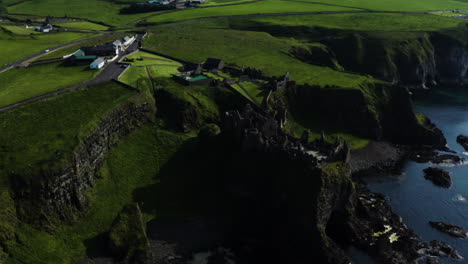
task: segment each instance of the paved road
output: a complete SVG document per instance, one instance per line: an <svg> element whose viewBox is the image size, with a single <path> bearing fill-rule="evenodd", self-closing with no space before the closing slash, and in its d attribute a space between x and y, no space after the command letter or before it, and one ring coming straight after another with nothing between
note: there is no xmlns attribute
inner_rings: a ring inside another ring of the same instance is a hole
<svg viewBox="0 0 468 264"><path fill-rule="evenodd" d="M143 34L139 34L137 38L134 42L125 52L121 53L115 61L108 64L103 68L101 73L94 79L78 85L65 89L49 93L22 101L6 107L0 108L0 113L15 109L16 108L30 104L41 100L55 96L73 91L85 88L94 85L96 85L111 81L113 79L115 79L126 69L121 67L118 63L118 61L128 54L137 50L143 37Z"/></svg>
<svg viewBox="0 0 468 264"><path fill-rule="evenodd" d="M29 56L25 58L19 60L7 65L0 67L0 73L1 73L14 67L18 66L23 63L27 61L35 58L42 55L46 54L46 51L42 51L35 54ZM49 52L65 47L71 45L98 38L109 35L118 34L116 33L107 33L102 35L88 38L82 39L67 43L63 44L53 47L49 48Z"/></svg>

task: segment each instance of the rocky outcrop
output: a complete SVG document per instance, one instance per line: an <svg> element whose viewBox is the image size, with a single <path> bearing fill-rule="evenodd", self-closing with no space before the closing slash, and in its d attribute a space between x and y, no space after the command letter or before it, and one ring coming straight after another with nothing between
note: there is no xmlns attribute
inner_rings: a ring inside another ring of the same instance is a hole
<svg viewBox="0 0 468 264"><path fill-rule="evenodd" d="M433 182L436 185L441 187L448 188L450 187L452 183L451 178L449 172L442 169L431 167L429 167L423 170L425 174L424 177L429 180Z"/></svg>
<svg viewBox="0 0 468 264"><path fill-rule="evenodd" d="M290 111L294 111L294 114L308 120L320 121L326 123L329 127L333 127L342 131L347 131L364 138L388 141L392 143L408 145L429 145L439 149L446 149L446 140L442 133L427 117L423 123L419 122L415 115L407 88L380 83L369 83L367 87L359 89L343 89L331 87L319 87L307 85L300 85L288 88L285 93Z"/></svg>
<svg viewBox="0 0 468 264"><path fill-rule="evenodd" d="M323 44L318 43L314 43L306 46L301 46L293 47L289 50L289 54L294 57L306 63L326 66L332 68L336 70L343 70L343 68L338 62L334 53L328 47Z"/></svg>
<svg viewBox="0 0 468 264"><path fill-rule="evenodd" d="M431 33L415 33L391 39L368 33L353 33L327 39L323 43L332 50L334 59L347 70L369 74L389 82L405 86L409 88L426 88L445 83L461 83L465 82L468 65L468 52L465 45L452 36L433 32Z"/></svg>
<svg viewBox="0 0 468 264"><path fill-rule="evenodd" d="M459 143L467 152L468 150L468 137L463 135L458 135L456 139L457 143Z"/></svg>
<svg viewBox="0 0 468 264"><path fill-rule="evenodd" d="M344 162L349 161L350 155L350 150L346 142L343 142L338 139L335 143L330 143L325 140L324 135L319 139L309 142L309 132L306 130L300 139L295 138L282 131L281 126L286 122L284 114L274 117L268 114L262 114L256 111L248 103L241 114L237 111L227 112L224 117L223 122L223 128L234 134L242 147L243 151L270 152L274 153L283 152L287 153L290 158L301 159L313 165L318 166L322 164L339 161Z"/></svg>
<svg viewBox="0 0 468 264"><path fill-rule="evenodd" d="M428 243L426 247L420 251L420 252L430 256L445 257L451 258L456 260L460 260L464 258L452 247L446 243L439 241L433 240Z"/></svg>
<svg viewBox="0 0 468 264"><path fill-rule="evenodd" d="M146 260L146 254L150 247L150 243L146 234L146 225L143 219L142 213L138 204L130 204L125 206L114 221L109 232L110 249L116 258L124 263L140 263Z"/></svg>
<svg viewBox="0 0 468 264"><path fill-rule="evenodd" d="M429 224L433 227L442 232L444 232L452 236L460 238L466 238L467 236L468 230L466 230L462 227L450 224L443 222L437 222L429 221Z"/></svg>
<svg viewBox="0 0 468 264"><path fill-rule="evenodd" d="M20 219L26 222L36 224L41 227L46 228L58 224L63 221L72 222L84 212L89 207L89 201L86 190L93 185L97 172L100 168L105 158L106 153L123 137L142 124L148 121L150 115L154 114L154 106L145 101L140 103L128 102L114 110L100 121L94 130L87 136L83 137L69 158L40 168L35 168L23 175L11 175L17 212Z"/></svg>

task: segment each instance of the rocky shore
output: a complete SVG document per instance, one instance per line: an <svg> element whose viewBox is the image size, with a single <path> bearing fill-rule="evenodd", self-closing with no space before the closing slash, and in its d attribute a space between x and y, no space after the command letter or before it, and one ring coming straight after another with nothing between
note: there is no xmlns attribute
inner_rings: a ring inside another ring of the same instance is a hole
<svg viewBox="0 0 468 264"><path fill-rule="evenodd" d="M423 170L425 174L424 177L428 180L432 181L435 185L445 188L449 188L451 186L452 182L449 172L439 168L429 167Z"/></svg>
<svg viewBox="0 0 468 264"><path fill-rule="evenodd" d="M468 237L468 230L467 230L462 227L450 224L443 222L438 222L430 221L429 224L436 229L440 231L448 234L452 236L460 238L464 238Z"/></svg>

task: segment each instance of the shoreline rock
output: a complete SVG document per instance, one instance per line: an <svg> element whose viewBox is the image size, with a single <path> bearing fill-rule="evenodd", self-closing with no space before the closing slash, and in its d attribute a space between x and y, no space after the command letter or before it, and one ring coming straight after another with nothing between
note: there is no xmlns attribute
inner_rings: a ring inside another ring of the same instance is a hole
<svg viewBox="0 0 468 264"><path fill-rule="evenodd" d="M436 185L444 188L448 188L450 187L452 183L451 178L449 172L439 168L431 167L429 167L423 170L425 174L424 178L431 181Z"/></svg>
<svg viewBox="0 0 468 264"><path fill-rule="evenodd" d="M467 238L468 236L468 230L466 230L462 227L442 222L429 221L429 224L434 228L440 231L455 237L462 238Z"/></svg>
<svg viewBox="0 0 468 264"><path fill-rule="evenodd" d="M468 151L468 136L460 135L458 135L456 139L457 143L461 145L465 150L466 151Z"/></svg>

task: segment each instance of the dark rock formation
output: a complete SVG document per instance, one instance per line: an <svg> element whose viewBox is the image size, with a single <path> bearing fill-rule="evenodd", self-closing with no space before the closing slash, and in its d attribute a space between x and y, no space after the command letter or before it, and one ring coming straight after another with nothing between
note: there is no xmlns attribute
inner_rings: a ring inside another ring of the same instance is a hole
<svg viewBox="0 0 468 264"><path fill-rule="evenodd" d="M33 223L44 228L57 224L62 221L72 222L88 208L89 202L85 191L93 185L97 172L100 168L108 151L122 138L145 122L149 120L148 115L154 114L154 109L147 101L137 104L130 102L120 107L101 120L96 129L89 135L81 140L81 142L72 153L70 160L64 161L58 161L59 165L45 166L21 175L11 175L18 217L29 223Z"/></svg>
<svg viewBox="0 0 468 264"><path fill-rule="evenodd" d="M386 142L378 142L372 141L365 147L360 149L352 150L351 155L350 163L352 170L353 176L358 175L369 175L375 172L380 172L384 171L392 173L399 173L401 170L402 164L406 156L406 149Z"/></svg>
<svg viewBox="0 0 468 264"><path fill-rule="evenodd" d="M448 234L452 236L462 238L466 238L467 236L468 230L466 230L462 227L450 224L443 222L436 222L430 221L429 224L433 227L440 231Z"/></svg>
<svg viewBox="0 0 468 264"><path fill-rule="evenodd" d="M430 147L418 147L416 148L412 148L407 150L408 158L419 163L426 163L430 162L436 164L440 164L459 165L463 163L465 159L459 156L451 154L442 154L438 152L434 151L434 149Z"/></svg>
<svg viewBox="0 0 468 264"><path fill-rule="evenodd" d="M436 185L441 186L439 187L449 188L451 185L451 178L449 172L446 171L442 169L431 167L429 167L423 170L425 174L424 177L429 180L430 180Z"/></svg>
<svg viewBox="0 0 468 264"><path fill-rule="evenodd" d="M447 257L457 260L460 260L464 258L452 247L446 243L439 241L433 240L428 243L426 248L422 250L421 251L430 256Z"/></svg>
<svg viewBox="0 0 468 264"><path fill-rule="evenodd" d="M458 137L457 135L456 141L457 139L457 143L459 143L467 152L468 150L468 137L463 135L459 135Z"/></svg>
<svg viewBox="0 0 468 264"><path fill-rule="evenodd" d="M145 256L150 246L150 244L146 234L146 224L144 223L143 216L138 205L139 204L130 204L125 206L114 221L109 232L109 247L111 251L117 259L122 260L127 263L136 263L139 261L143 261L147 258Z"/></svg>
<svg viewBox="0 0 468 264"><path fill-rule="evenodd" d="M349 131L354 134L366 138L378 140L385 140L392 143L406 145L428 145L440 149L446 149L446 140L442 133L427 117L424 123L420 123L416 118L408 90L402 87L383 84L367 84L370 86L362 89L342 89L331 87L319 87L307 85L302 85L288 88L285 93L290 110L295 112L295 115L314 120L321 120L330 126Z"/></svg>
<svg viewBox="0 0 468 264"><path fill-rule="evenodd" d="M384 196L380 194L369 192L364 185L358 185L357 189L359 200L356 209L356 217L352 225L355 236L353 244L367 252L372 256L378 259L383 263L414 263L418 260L426 259L426 263L438 263L437 257L446 257L458 260L462 258L455 249L443 242L436 241L432 241L428 243L420 241L417 236L412 230L408 229L399 216L394 213L386 201Z"/></svg>
<svg viewBox="0 0 468 264"><path fill-rule="evenodd" d="M301 139L295 138L287 134L281 129L281 124L285 123L284 115L278 115L276 118L267 114L261 114L253 110L253 109L248 103L242 114L236 111L226 113L223 121L225 130L230 131L235 135L240 142L244 151L273 152L287 152L291 158L307 160L311 165L318 165L338 161L349 162L350 150L346 142L341 141L341 139L337 139L334 143L329 143L323 138L310 142L308 136L309 131L305 131Z"/></svg>

